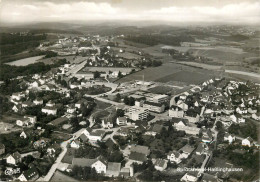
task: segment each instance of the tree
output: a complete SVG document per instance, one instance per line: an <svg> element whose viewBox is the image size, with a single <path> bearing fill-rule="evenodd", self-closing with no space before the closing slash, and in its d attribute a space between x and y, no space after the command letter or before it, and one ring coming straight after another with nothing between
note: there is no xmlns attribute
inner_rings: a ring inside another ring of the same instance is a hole
<svg viewBox="0 0 260 182"><path fill-rule="evenodd" d="M126 95L124 98L124 103L127 105L129 105L129 99Z"/></svg>
<svg viewBox="0 0 260 182"><path fill-rule="evenodd" d="M217 120L216 127L216 128L218 131L223 130L223 126L222 122L218 121Z"/></svg>
<svg viewBox="0 0 260 182"><path fill-rule="evenodd" d="M95 73L94 71L94 78L97 79L95 78L100 78L100 74L97 70Z"/></svg>
<svg viewBox="0 0 260 182"><path fill-rule="evenodd" d="M124 115L124 110L120 109L117 109L116 113L116 117L123 117Z"/></svg>
<svg viewBox="0 0 260 182"><path fill-rule="evenodd" d="M122 78L123 75L122 74L120 70L118 73L118 78Z"/></svg>

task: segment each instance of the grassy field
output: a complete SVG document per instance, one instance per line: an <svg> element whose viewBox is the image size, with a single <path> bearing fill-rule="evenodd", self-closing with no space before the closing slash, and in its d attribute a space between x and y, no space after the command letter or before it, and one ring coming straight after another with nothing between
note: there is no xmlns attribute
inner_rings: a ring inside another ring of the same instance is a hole
<svg viewBox="0 0 260 182"><path fill-rule="evenodd" d="M203 71L204 73L188 71L180 71L176 73L174 73L158 79L154 81L160 82L164 82L165 83L171 81L181 81L186 83L195 84L199 84L214 77L214 75L209 74L211 73L206 73L204 69Z"/></svg>
<svg viewBox="0 0 260 182"><path fill-rule="evenodd" d="M164 82L164 83L173 81L184 82L188 84L195 84L200 83L213 77L218 74L216 73L215 72L203 69L197 68L192 67L184 65L180 65L175 63L166 63L159 67L147 68L143 70L130 75L126 76L116 82L120 83L137 80L142 80L144 74L144 80L147 81L151 81Z"/></svg>

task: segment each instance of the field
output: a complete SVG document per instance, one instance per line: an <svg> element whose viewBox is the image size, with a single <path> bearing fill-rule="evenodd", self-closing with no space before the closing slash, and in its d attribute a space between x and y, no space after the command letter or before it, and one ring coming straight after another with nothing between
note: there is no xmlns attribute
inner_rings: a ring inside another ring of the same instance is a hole
<svg viewBox="0 0 260 182"><path fill-rule="evenodd" d="M159 67L147 68L143 70L130 75L128 75L117 81L119 83L127 82L137 80L142 80L144 74L144 79L145 81L149 81L164 82L164 83L173 81L184 82L188 84L195 84L200 83L210 78L214 77L215 73L217 76L217 72L210 71L198 68L196 68L184 65L180 65L175 63L166 63Z"/></svg>
<svg viewBox="0 0 260 182"><path fill-rule="evenodd" d="M209 74L211 73L206 73L204 69L203 71L204 73L188 71L180 71L176 73L171 74L156 80L155 81L159 82L163 82L165 83L171 81L179 81L192 84L199 84L214 77L214 75Z"/></svg>
<svg viewBox="0 0 260 182"><path fill-rule="evenodd" d="M169 86L155 86L157 87L150 88L149 91L156 94L166 94L170 92L172 92L173 89L177 89Z"/></svg>
<svg viewBox="0 0 260 182"><path fill-rule="evenodd" d="M36 61L43 58L45 56L34 56L36 57L31 57L18 60L6 63L6 64L10 65L19 66L25 66L31 64L36 63Z"/></svg>

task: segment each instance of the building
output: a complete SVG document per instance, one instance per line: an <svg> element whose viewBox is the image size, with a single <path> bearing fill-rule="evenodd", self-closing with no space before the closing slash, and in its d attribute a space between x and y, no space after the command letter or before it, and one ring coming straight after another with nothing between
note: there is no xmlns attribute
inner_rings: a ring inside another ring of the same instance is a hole
<svg viewBox="0 0 260 182"><path fill-rule="evenodd" d="M169 96L167 95L157 95L153 97L153 102L158 103L165 103L169 101Z"/></svg>
<svg viewBox="0 0 260 182"><path fill-rule="evenodd" d="M70 143L70 147L73 148L78 149L80 146L80 141L78 140L74 140Z"/></svg>
<svg viewBox="0 0 260 182"><path fill-rule="evenodd" d="M148 109L148 110L153 112L160 113L164 112L165 108L165 105L161 103L157 103L153 102L145 101L143 105L143 108Z"/></svg>
<svg viewBox="0 0 260 182"><path fill-rule="evenodd" d="M44 106L46 107L42 108L41 112L42 110L42 112L47 114L48 115L56 115L57 113L57 108L56 107Z"/></svg>
<svg viewBox="0 0 260 182"><path fill-rule="evenodd" d="M200 117L199 114L192 109L191 109L187 111L185 117L184 118L188 119L189 122L194 123L198 122Z"/></svg>
<svg viewBox="0 0 260 182"><path fill-rule="evenodd" d="M169 161L162 159L156 159L154 162L154 166L156 170L161 171L165 170L167 167L167 162Z"/></svg>
<svg viewBox="0 0 260 182"><path fill-rule="evenodd" d="M32 102L36 105L42 105L43 104L43 100L38 98L37 98Z"/></svg>
<svg viewBox="0 0 260 182"><path fill-rule="evenodd" d="M117 125L122 126L128 125L127 124L127 118L125 117L118 117L116 121Z"/></svg>
<svg viewBox="0 0 260 182"><path fill-rule="evenodd" d="M188 158L190 154L194 151L195 148L191 146L188 144L185 145L185 146L180 149L179 148L179 152L181 156L181 158Z"/></svg>
<svg viewBox="0 0 260 182"><path fill-rule="evenodd" d="M76 112L76 107L74 105L70 104L67 109L67 113L74 114L72 113Z"/></svg>
<svg viewBox="0 0 260 182"><path fill-rule="evenodd" d="M105 134L105 131L104 130L100 130L92 131L92 129L88 128L83 131L81 136L79 137L81 138L86 138L87 136L88 140L90 140L92 142L94 142L101 141ZM85 137L84 136L85 134Z"/></svg>
<svg viewBox="0 0 260 182"><path fill-rule="evenodd" d="M242 145L244 146L248 146L249 147L253 146L253 139L250 137L248 137L242 140Z"/></svg>
<svg viewBox="0 0 260 182"><path fill-rule="evenodd" d="M184 113L183 109L177 106L172 105L170 109L169 110L169 117L173 117L180 118L184 117Z"/></svg>
<svg viewBox="0 0 260 182"><path fill-rule="evenodd" d="M224 141L228 141L230 144L234 142L235 140L235 136L226 132L224 136Z"/></svg>
<svg viewBox="0 0 260 182"><path fill-rule="evenodd" d="M147 156L145 154L136 152L131 152L129 156L129 160L128 163L130 164L134 163L141 164L146 161L147 161Z"/></svg>
<svg viewBox="0 0 260 182"><path fill-rule="evenodd" d="M10 154L6 157L6 163L8 164L17 165L20 161L21 163L21 160L22 158L20 153L18 152L14 152L16 153Z"/></svg>
<svg viewBox="0 0 260 182"><path fill-rule="evenodd" d="M174 122L174 127L179 131L184 131L188 134L195 135L199 134L200 130L200 128L196 128L198 127L194 124L193 123L189 123L187 119L177 118L173 118L172 122L173 120Z"/></svg>
<svg viewBox="0 0 260 182"><path fill-rule="evenodd" d="M20 181L34 181L38 179L39 178L39 174L36 168L34 167L32 168L31 168L23 172L18 178Z"/></svg>
<svg viewBox="0 0 260 182"><path fill-rule="evenodd" d="M114 117L109 115L109 116L103 119L102 120L102 127L105 128L113 128L114 124L113 126L113 121Z"/></svg>
<svg viewBox="0 0 260 182"><path fill-rule="evenodd" d="M133 106L131 107L130 107L125 115L129 116L129 118L135 121L139 120L143 120L147 118L149 114L149 110L144 108Z"/></svg>
<svg viewBox="0 0 260 182"><path fill-rule="evenodd" d="M167 159L171 162L173 162L177 164L179 164L181 161L181 156L179 152L175 151L170 151L167 155Z"/></svg>
<svg viewBox="0 0 260 182"><path fill-rule="evenodd" d="M72 163L72 167L75 166L84 167L88 167L95 168L96 172L99 173L106 174L107 166L107 162L101 157L99 157L95 159L79 158L73 158Z"/></svg>
<svg viewBox="0 0 260 182"><path fill-rule="evenodd" d="M150 153L150 149L146 146L137 145L133 145L133 147L132 145L130 151L133 152L145 154L147 157Z"/></svg>
<svg viewBox="0 0 260 182"><path fill-rule="evenodd" d="M112 162L108 162L106 174L106 176L113 177L118 177L120 173L121 169L121 163Z"/></svg>
<svg viewBox="0 0 260 182"><path fill-rule="evenodd" d="M198 172L193 172L195 173L191 172L186 173L183 177L182 177L180 181L185 182L197 182L198 181L198 177L197 176Z"/></svg>

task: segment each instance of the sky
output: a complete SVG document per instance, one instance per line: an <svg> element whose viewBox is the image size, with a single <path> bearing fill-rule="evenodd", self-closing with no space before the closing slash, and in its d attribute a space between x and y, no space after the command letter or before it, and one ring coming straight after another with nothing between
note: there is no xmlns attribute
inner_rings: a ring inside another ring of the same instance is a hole
<svg viewBox="0 0 260 182"><path fill-rule="evenodd" d="M225 23L248 24L256 24L260 23L260 0L83 0L79 1L75 0L0 0L0 22L9 23L20 23L43 22L81 21L118 20L145 21L155 21L178 22L182 23L189 22L198 23L202 22L209 23Z"/></svg>

